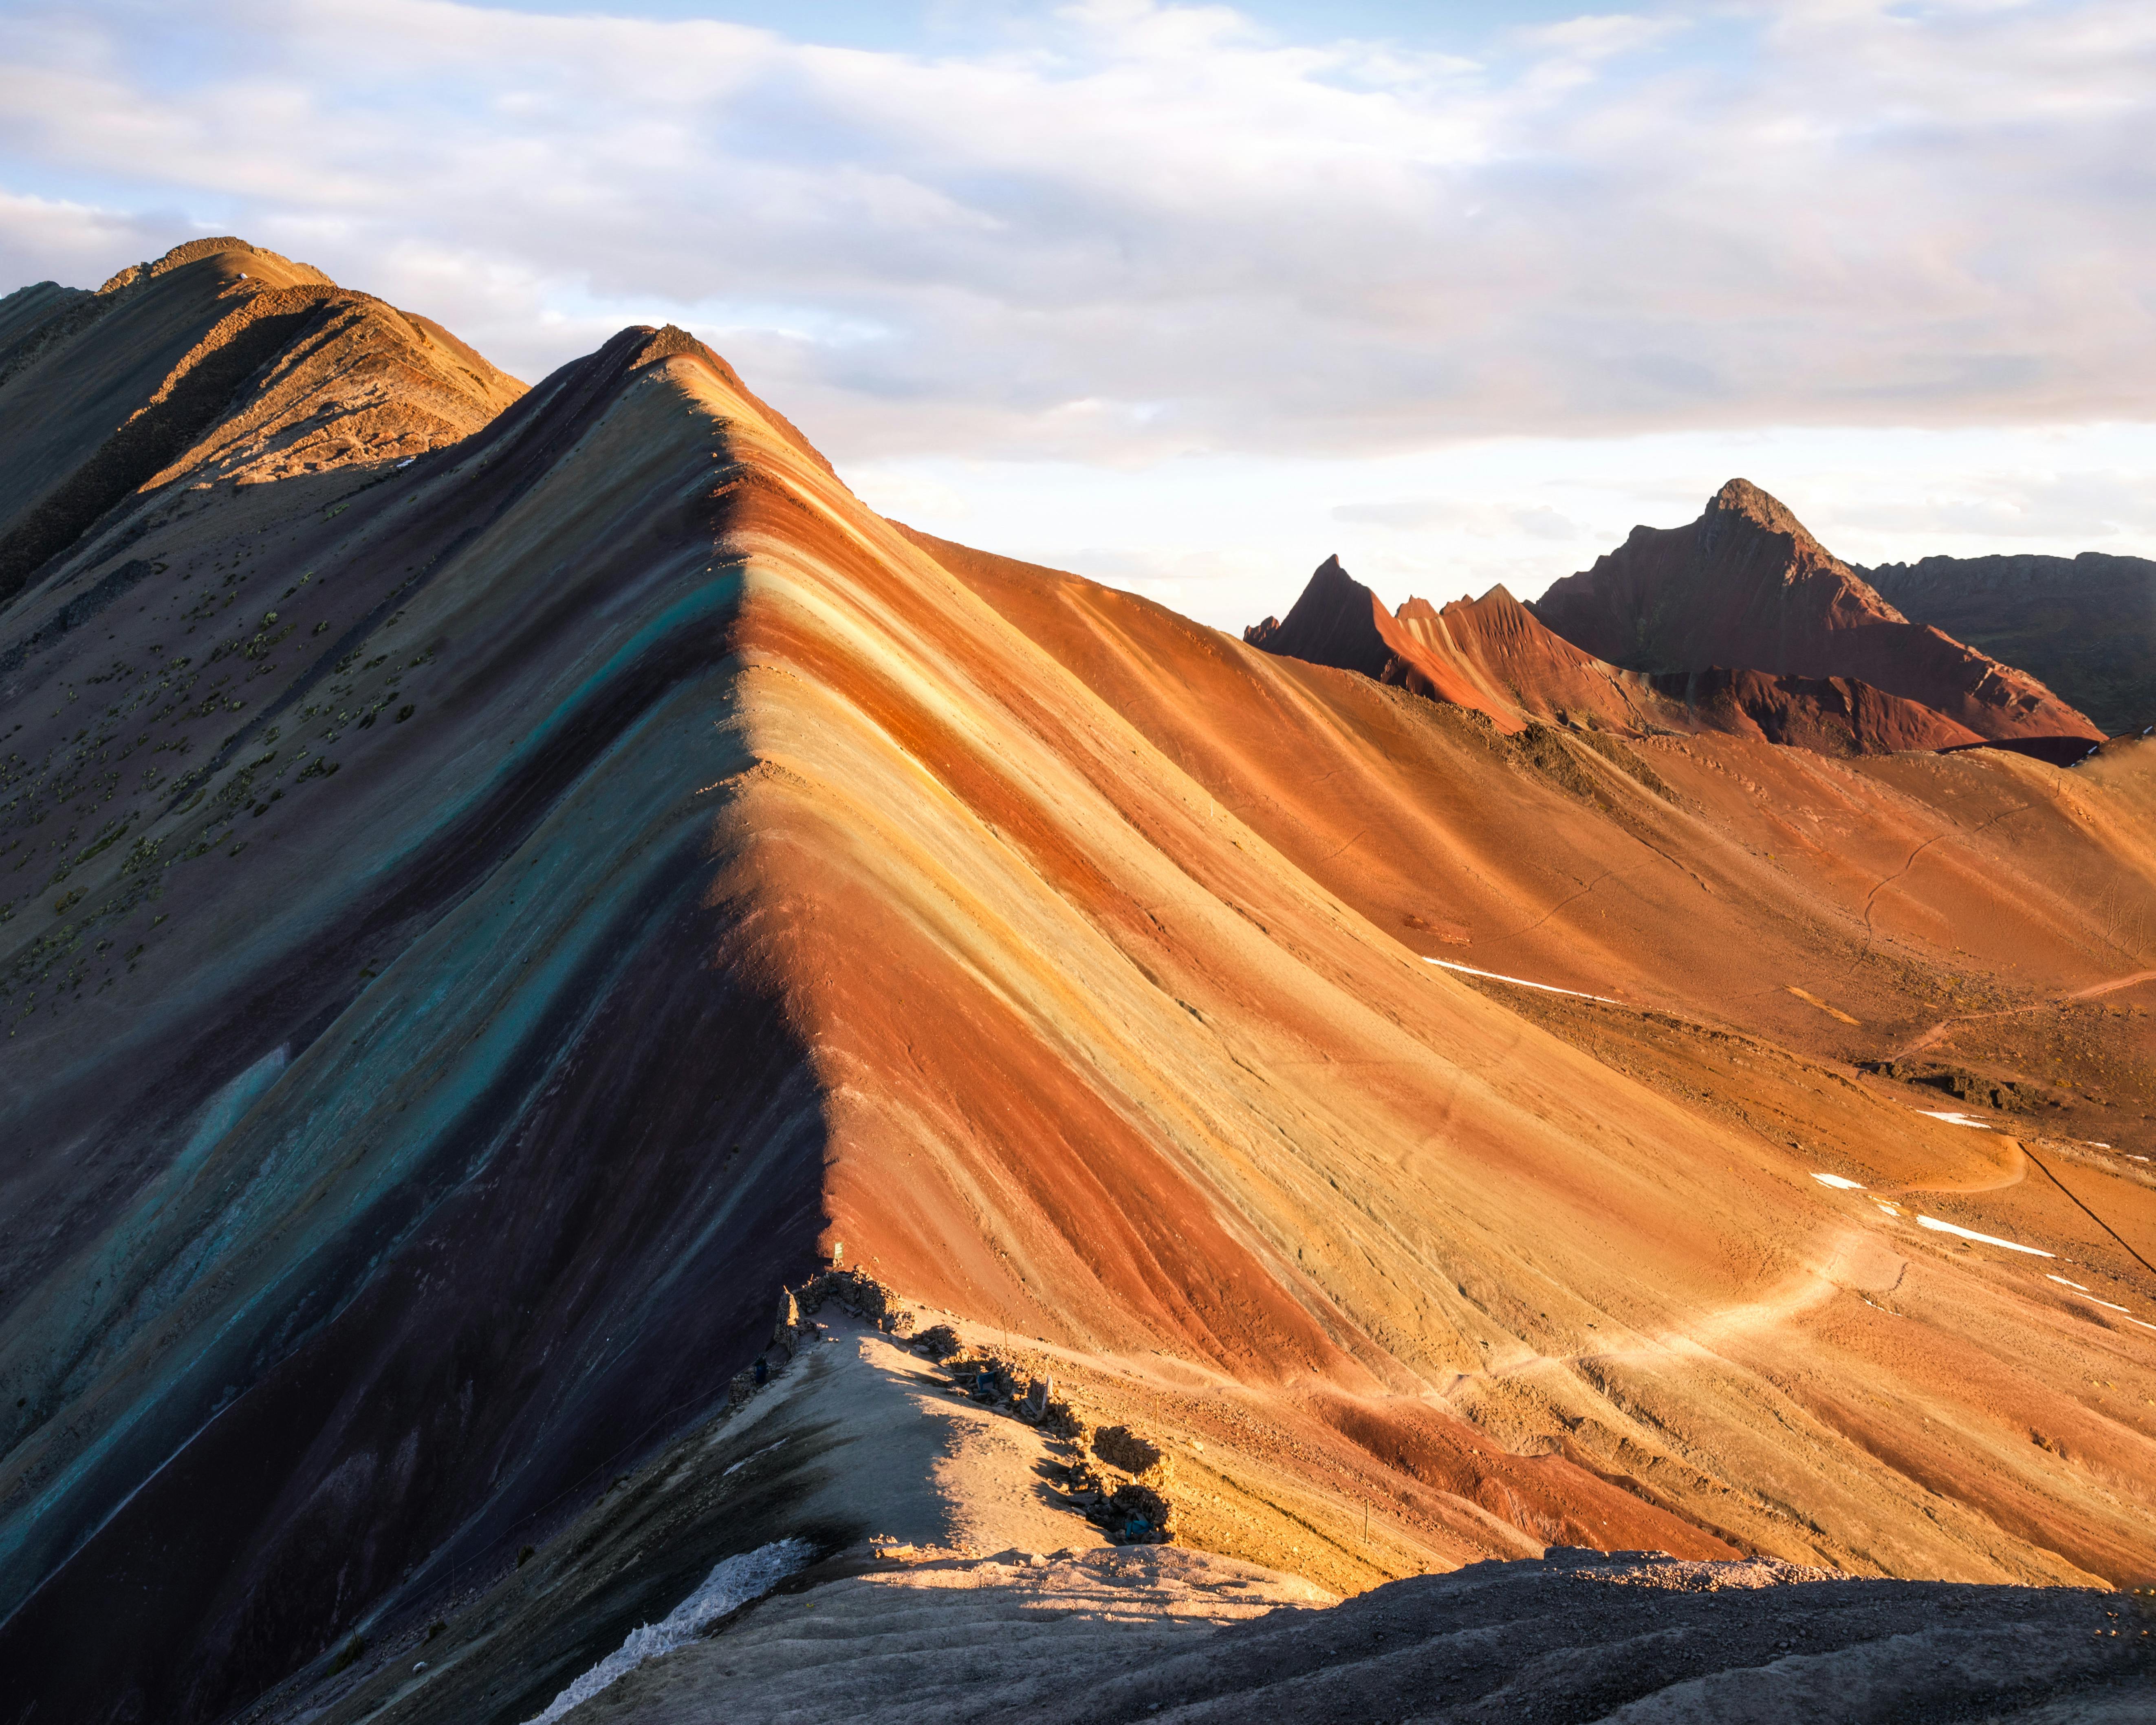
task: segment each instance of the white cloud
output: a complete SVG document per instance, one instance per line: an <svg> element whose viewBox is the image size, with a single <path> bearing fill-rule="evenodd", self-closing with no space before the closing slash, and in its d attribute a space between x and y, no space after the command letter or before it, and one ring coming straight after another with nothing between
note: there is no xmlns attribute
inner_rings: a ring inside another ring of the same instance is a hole
<svg viewBox="0 0 2156 1725"><path fill-rule="evenodd" d="M1525 28L1517 33L1517 39L1528 49L1582 60L1601 60L1640 50L1682 26L1680 19L1667 16L1651 18L1625 13L1585 14L1555 23Z"/></svg>
<svg viewBox="0 0 2156 1725"><path fill-rule="evenodd" d="M1890 6L1857 0L1584 17L1481 44L1486 57L1260 33L1231 10L1102 0L1038 19L964 54L871 52L808 45L727 23L521 14L423 0L228 1L177 22L95 0L0 24L0 143L13 183L95 182L105 208L206 211L264 244L306 245L334 275L423 304L526 373L560 361L598 308L629 304L714 329L843 454L935 446L1124 459L1204 449L1373 450L1460 436L1805 421L1932 424L2128 413L2156 384L2146 151L2156 17L2143 4ZM58 255L32 223L0 210L0 258Z"/></svg>
<svg viewBox="0 0 2156 1725"><path fill-rule="evenodd" d="M1927 431L1805 427L1681 432L1589 440L1525 438L1476 440L1430 450L1348 459L1222 454L1165 461L1134 475L1080 463L916 456L859 463L848 477L865 501L916 527L1132 588L1229 630L1286 610L1317 563L1332 552L1394 606L1415 593L1440 603L1502 583L1526 599L1621 542L1635 526L1672 526L1691 520L1728 478L1746 476L1786 501L1833 552L1864 564L2007 550L2071 553L2087 549L2156 557L2156 425L2100 424L2078 428L1982 427Z"/></svg>
<svg viewBox="0 0 2156 1725"><path fill-rule="evenodd" d="M870 491L919 503L955 532L974 481L1002 487L962 524L976 541L1163 584L1213 621L1250 621L1331 549L1351 550L1394 591L1509 583L1531 593L1641 519L1682 520L1749 454L1799 449L1787 501L1866 559L1986 542L2150 546L2145 434L2130 425L2156 393L2156 233L2147 140L2156 89L2156 10L2142 1L1707 0L1444 39L1371 41L1254 23L1230 8L1106 0L1013 16L973 36L925 32L911 51L811 45L760 28L398 0L223 0L170 9L134 0L15 0L0 33L0 272L87 283L198 232L236 231L441 320L521 376L536 377L630 321L678 321L711 339ZM2033 424L2109 423L2047 467ZM1994 428L1948 452L1953 427Z"/></svg>
<svg viewBox="0 0 2156 1725"><path fill-rule="evenodd" d="M0 189L0 262L9 267L0 280L0 294L39 280L57 280L64 285L95 287L126 263L136 262L169 246L174 218L121 213L76 202L16 194Z"/></svg>

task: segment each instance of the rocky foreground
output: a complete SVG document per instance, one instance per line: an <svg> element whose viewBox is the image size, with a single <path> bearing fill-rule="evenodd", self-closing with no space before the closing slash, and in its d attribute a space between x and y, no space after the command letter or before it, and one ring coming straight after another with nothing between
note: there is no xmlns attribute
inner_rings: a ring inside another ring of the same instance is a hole
<svg viewBox="0 0 2156 1725"><path fill-rule="evenodd" d="M935 1370L919 1368L940 1343L904 1344L826 1296L822 1323L799 1314L771 1373L703 1432L686 1438L436 1619L382 1620L350 1648L246 1715L247 1725L564 1725L1015 1718L1077 1725L1127 1720L2096 1721L2145 1721L2156 1686L2156 1593L1868 1579L1760 1556L1727 1562L1569 1548L1392 1580L1342 1600L1301 1574L1199 1545L1121 1540L1063 1490L1070 1456L1135 1441L1122 1427L1054 1435L1018 1400L964 1384L979 1335ZM1233 1472L1249 1466L1173 1440L1156 1473L1173 1496L1203 1498L1201 1458ZM1094 1372L1086 1398L1103 1415L1129 1396Z"/></svg>
<svg viewBox="0 0 2156 1725"><path fill-rule="evenodd" d="M1326 1609L1290 1605L1248 1615L1271 1577L1228 1560L1173 1549L1004 1558L861 1574L749 1606L718 1634L634 1672L567 1717L671 1725L706 1721L958 1721L995 1717L1070 1725L1111 1722L1588 1720L1676 1722L1902 1721L2143 1722L2156 1699L2150 1620L2116 1594L1853 1579L1764 1559L1721 1563L1553 1548L1543 1560L1479 1563L1447 1575L1404 1579Z"/></svg>

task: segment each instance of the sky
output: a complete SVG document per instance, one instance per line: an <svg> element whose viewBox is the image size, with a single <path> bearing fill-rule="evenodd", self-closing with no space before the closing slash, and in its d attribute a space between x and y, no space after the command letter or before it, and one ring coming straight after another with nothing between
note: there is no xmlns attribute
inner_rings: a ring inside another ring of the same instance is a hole
<svg viewBox="0 0 2156 1725"><path fill-rule="evenodd" d="M2148 0L1720 0L1600 12L1532 0L993 3L993 0L8 0L0 9L0 286L50 278L85 285L201 234L233 233L442 321L516 375L535 380L631 322L680 323L708 341L821 447L865 501L920 528L1126 585L1224 628L1281 612L1328 553L1394 603L1507 587L1527 598L1645 525L1675 526L1739 474L1779 495L1838 554L1865 564L1948 552L2156 552L2156 12Z"/></svg>

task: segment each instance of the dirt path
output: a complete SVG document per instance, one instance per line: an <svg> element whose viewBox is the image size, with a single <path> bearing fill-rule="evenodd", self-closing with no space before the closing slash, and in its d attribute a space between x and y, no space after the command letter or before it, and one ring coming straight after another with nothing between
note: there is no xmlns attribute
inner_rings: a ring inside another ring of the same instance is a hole
<svg viewBox="0 0 2156 1725"><path fill-rule="evenodd" d="M2072 999L2089 999L2118 991L2144 982L2156 980L2156 969L2146 969L2125 977L2112 979L2076 992L2066 998Z"/></svg>

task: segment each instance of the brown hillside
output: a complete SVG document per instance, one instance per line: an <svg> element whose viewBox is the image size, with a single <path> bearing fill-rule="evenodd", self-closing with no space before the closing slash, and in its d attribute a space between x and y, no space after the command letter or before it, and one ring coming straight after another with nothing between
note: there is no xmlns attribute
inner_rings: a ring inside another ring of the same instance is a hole
<svg viewBox="0 0 2156 1725"><path fill-rule="evenodd" d="M193 490L402 459L470 434L514 399L522 388L437 326L331 283L318 271L233 239L202 239L118 274L95 295L49 296L0 326L0 605L4 605L85 535L100 531L115 549L143 526L135 504L185 472Z"/></svg>

